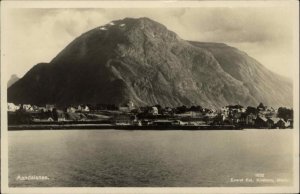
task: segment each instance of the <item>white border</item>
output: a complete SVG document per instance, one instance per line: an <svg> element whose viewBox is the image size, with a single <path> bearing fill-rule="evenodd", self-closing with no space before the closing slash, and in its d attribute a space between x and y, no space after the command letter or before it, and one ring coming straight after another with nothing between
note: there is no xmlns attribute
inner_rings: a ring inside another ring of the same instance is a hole
<svg viewBox="0 0 300 194"><path fill-rule="evenodd" d="M299 187L299 114L299 45L299 3L296 1L200 1L114 1L41 1L2 1L1 4L1 88L1 172L1 191L4 193L197 193L201 192L210 193L299 193ZM295 28L294 33L295 40L294 41L294 89L294 148L294 186L290 187L204 187L186 187L182 188L178 187L150 188L136 188L130 187L114 188L110 187L98 188L85 187L81 188L70 188L66 187L62 188L8 188L8 154L7 150L8 146L7 139L8 135L7 130L7 111L6 70L5 66L6 62L5 53L6 31L5 32L6 20L6 11L10 8L142 8L149 7L153 8L158 7L272 7L279 6L283 8L292 8L295 20L294 25Z"/></svg>

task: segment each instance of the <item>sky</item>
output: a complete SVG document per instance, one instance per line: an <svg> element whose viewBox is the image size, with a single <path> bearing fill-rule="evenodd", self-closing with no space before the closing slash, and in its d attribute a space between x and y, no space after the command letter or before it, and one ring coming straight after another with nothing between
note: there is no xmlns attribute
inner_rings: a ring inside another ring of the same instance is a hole
<svg viewBox="0 0 300 194"><path fill-rule="evenodd" d="M5 28L5 47L4 54L6 58L7 72L7 79L13 74L21 77L36 64L42 62L49 62L66 46L73 40L85 32L94 28L108 23L113 20L122 19L126 17L148 17L156 21L161 23L184 39L206 42L222 42L244 51L249 55L256 59L273 72L288 77L293 76L293 60L295 56L293 45L294 36L293 32L295 19L293 13L290 9L279 7L263 7L259 8L255 7L250 8L244 7L210 7L184 8L98 8L92 9L74 8L70 9L52 8L35 8L9 9L5 18L6 23Z"/></svg>

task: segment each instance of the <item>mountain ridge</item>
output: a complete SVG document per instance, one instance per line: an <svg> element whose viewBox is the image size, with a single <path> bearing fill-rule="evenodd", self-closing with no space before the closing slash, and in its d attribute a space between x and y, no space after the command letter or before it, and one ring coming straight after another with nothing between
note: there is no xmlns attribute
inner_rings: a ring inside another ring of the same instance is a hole
<svg viewBox="0 0 300 194"><path fill-rule="evenodd" d="M263 66L257 61L240 50L222 43L204 43L183 40L175 33L169 30L163 25L148 18L126 18L122 20L115 20L105 25L93 29L79 36L54 57L50 63L42 63L35 66L19 81L8 89L8 100L17 103L27 103L40 104L51 103L62 105L88 103L94 104L99 103L119 105L131 101L140 106L159 104L165 106L194 105L198 104L210 107L219 107L230 104L256 105L260 102L274 106L290 106L292 102L292 85Z"/></svg>

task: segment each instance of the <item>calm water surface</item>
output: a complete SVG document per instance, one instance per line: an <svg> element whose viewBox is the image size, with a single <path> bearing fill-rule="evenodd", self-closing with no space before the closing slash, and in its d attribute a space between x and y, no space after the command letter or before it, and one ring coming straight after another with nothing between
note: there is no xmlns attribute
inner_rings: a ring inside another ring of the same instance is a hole
<svg viewBox="0 0 300 194"><path fill-rule="evenodd" d="M292 130L254 130L232 131L132 131L110 130L65 130L55 131L50 130L46 131L9 131L9 185L12 187L41 186L69 187L78 186L86 187L131 186L161 186L246 186L291 185L292 179ZM256 182L255 173L263 173L266 179L283 179L285 183ZM50 180L32 180L26 181L18 180L17 176L47 176ZM233 182L233 179L244 179L243 182ZM252 178L254 182L245 182L246 178Z"/></svg>

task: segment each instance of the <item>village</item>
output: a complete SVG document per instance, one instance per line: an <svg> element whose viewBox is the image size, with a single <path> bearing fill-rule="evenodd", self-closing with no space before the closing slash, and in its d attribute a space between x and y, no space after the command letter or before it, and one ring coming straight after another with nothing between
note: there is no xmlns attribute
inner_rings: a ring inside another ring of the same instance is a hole
<svg viewBox="0 0 300 194"><path fill-rule="evenodd" d="M190 106L192 107L181 106L173 108L167 107L162 107L159 105L143 107L136 107L132 102L128 102L125 106L105 105L107 104L69 106L65 108L59 108L54 105L48 104L44 106L40 106L25 104L16 105L12 103L8 103L8 126L25 125L34 125L75 124L87 125L91 124L109 126L155 126L164 128L177 126L216 127L216 126L223 127L253 128L272 129L277 129L293 128L293 110L285 107L281 107L277 109L271 107L265 106L261 103L256 107L244 107L240 105L228 105L218 110L211 108L210 109L199 106Z"/></svg>

